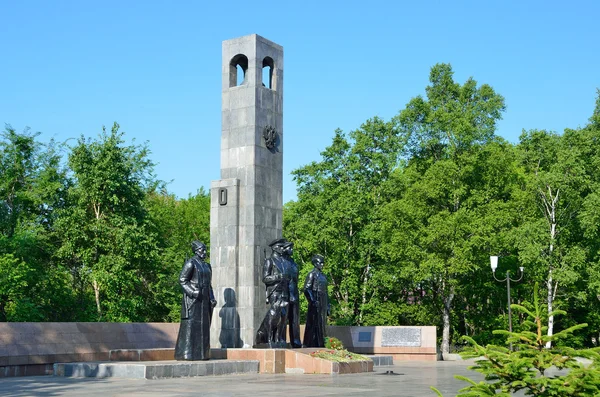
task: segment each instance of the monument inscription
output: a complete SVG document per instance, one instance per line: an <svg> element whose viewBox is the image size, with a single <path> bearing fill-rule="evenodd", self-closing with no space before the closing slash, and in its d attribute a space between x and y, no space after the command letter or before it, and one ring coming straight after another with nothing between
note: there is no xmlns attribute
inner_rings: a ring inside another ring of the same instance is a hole
<svg viewBox="0 0 600 397"><path fill-rule="evenodd" d="M382 338L381 347L421 347L421 328L382 328Z"/></svg>

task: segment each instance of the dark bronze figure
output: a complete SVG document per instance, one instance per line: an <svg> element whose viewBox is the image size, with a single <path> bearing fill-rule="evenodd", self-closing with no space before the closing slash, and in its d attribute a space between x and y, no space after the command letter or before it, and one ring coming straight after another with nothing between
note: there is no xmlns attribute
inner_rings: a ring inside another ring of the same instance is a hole
<svg viewBox="0 0 600 397"><path fill-rule="evenodd" d="M285 331L287 320L289 300L289 284L290 276L287 262L283 255L285 242L287 242L283 239L277 239L269 244L272 250L271 256L264 261L263 268L263 281L266 287L266 302L270 307L257 332L255 340L255 347L287 347Z"/></svg>
<svg viewBox="0 0 600 397"><path fill-rule="evenodd" d="M210 356L210 323L213 309L216 305L211 282L212 278L212 270L210 264L204 261L206 257L206 246L198 241L192 241L194 256L186 261L179 276L179 281L183 290L183 294L180 327L175 349L175 360L208 360Z"/></svg>
<svg viewBox="0 0 600 397"><path fill-rule="evenodd" d="M330 311L327 288L328 282L326 276L321 272L324 264L324 258L320 255L314 255L312 261L314 268L309 273L306 278L304 286L304 293L308 301L308 306L306 324L304 336L304 345L307 347L324 347L324 339L326 335L326 331L327 317Z"/></svg>
<svg viewBox="0 0 600 397"><path fill-rule="evenodd" d="M298 275L299 270L297 265L292 258L294 244L291 242L287 242L284 246L284 258L286 259L288 267L288 272L290 276L289 287L288 323L289 325L288 331L290 339L290 343L294 348L298 348L302 347L300 332L299 315L299 306Z"/></svg>

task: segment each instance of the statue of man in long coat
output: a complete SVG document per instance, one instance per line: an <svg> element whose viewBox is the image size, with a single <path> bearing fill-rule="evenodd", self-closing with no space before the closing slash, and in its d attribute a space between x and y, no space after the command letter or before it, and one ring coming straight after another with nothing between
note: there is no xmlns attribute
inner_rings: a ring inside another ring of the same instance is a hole
<svg viewBox="0 0 600 397"><path fill-rule="evenodd" d="M181 313L181 321L175 351L175 360L210 360L210 324L213 310L216 304L212 287L212 270L210 264L204 261L207 254L205 245L198 240L191 242L194 256L186 261L179 276L179 282L183 290Z"/></svg>

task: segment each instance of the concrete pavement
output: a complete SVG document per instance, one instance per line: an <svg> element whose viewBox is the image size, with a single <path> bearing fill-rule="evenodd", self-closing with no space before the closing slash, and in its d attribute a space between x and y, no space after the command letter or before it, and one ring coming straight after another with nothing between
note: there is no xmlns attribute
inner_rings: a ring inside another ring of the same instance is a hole
<svg viewBox="0 0 600 397"><path fill-rule="evenodd" d="M369 373L342 375L307 375L285 374L262 375L254 374L211 376L188 378L148 380L105 378L107 379L67 378L48 376L5 378L0 379L0 396L22 397L29 396L83 396L122 397L142 396L146 397L197 396L213 397L246 396L262 397L275 396L295 397L318 396L435 396L429 387L434 386L443 392L444 396L454 396L466 383L454 379L452 375L459 374L466 375L476 380L482 379L480 375L466 368L471 364L465 361L441 362L402 362L396 365L375 367L375 372ZM389 376L385 371L394 371Z"/></svg>

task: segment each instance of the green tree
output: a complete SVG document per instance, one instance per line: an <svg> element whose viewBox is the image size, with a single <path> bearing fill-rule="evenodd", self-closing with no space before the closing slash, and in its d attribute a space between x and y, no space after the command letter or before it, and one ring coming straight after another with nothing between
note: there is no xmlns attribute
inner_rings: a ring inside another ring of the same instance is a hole
<svg viewBox="0 0 600 397"><path fill-rule="evenodd" d="M201 188L196 195L190 196L186 199L179 199L163 190L150 192L147 196L148 208L154 231L157 236L159 261L161 268L157 276L154 295L157 300L165 303L167 311L162 317L167 321L178 321L180 317L181 306L181 289L177 281L177 275L180 271L185 259L191 255L190 243L196 238L208 245L210 241L210 195Z"/></svg>
<svg viewBox="0 0 600 397"><path fill-rule="evenodd" d="M377 209L386 201L381 186L398 162L399 142L392 124L376 117L369 120L356 130L347 135L337 129L331 145L322 152L322 160L297 169L293 173L298 186L298 200L286 204L284 214L284 235L295 243L296 259L300 265L309 264L312 254L319 253L326 257L326 272L330 279L334 321L344 324L367 324L376 321L386 323L387 318L368 318L369 308L376 307L374 303L376 287L375 281L385 276L378 276L379 262L377 251ZM303 266L300 278L305 274L310 266Z"/></svg>
<svg viewBox="0 0 600 397"><path fill-rule="evenodd" d="M593 236L597 228L592 224L598 219L597 212L600 163L600 151L599 132L593 116L588 126L576 130L566 129L562 135L545 131L532 130L522 133L519 145L522 161L527 173L527 199L528 216L522 224L518 245L521 262L530 264L536 279L545 283L548 318L547 332L550 337L554 331L554 319L552 315L558 299L578 306L590 304L589 297L597 296L597 290L592 296L587 296L586 275L596 273L598 268L597 245Z"/></svg>
<svg viewBox="0 0 600 397"><path fill-rule="evenodd" d="M1 155L0 159L2 172L0 182L0 192L2 199L2 206L0 206L0 222L3 237L9 239L13 237L16 231L19 221L25 218L30 218L35 212L35 200L29 187L33 185L37 168L35 154L37 147L35 139L38 134L31 135L28 131L20 135L11 127L7 125L5 131L2 135L3 140L0 144Z"/></svg>
<svg viewBox="0 0 600 397"><path fill-rule="evenodd" d="M57 256L72 272L83 310L79 317L99 320L116 321L146 321L154 318L158 306L163 304L152 299L152 286L155 281L158 255L157 241L149 226L149 217L144 203L146 192L155 189L157 184L152 173L153 163L149 160L147 146L124 145L123 135L116 122L110 133L104 129L98 140L92 141L81 137L69 155L69 165L73 173L74 182L68 191L67 204L56 224L57 233L62 240ZM87 304L90 299L90 290L95 304L95 316Z"/></svg>
<svg viewBox="0 0 600 397"><path fill-rule="evenodd" d="M52 259L56 244L52 237L53 226L56 218L56 212L64 203L64 197L67 184L66 171L60 164L59 146L52 141L45 144L38 141L39 133L31 133L27 128L22 134L7 125L5 131L1 134L0 147L0 243L0 259L2 270L0 293L0 319L5 321L62 320L68 319L72 302L72 295L67 283L68 273L53 264Z"/></svg>
<svg viewBox="0 0 600 397"><path fill-rule="evenodd" d="M545 131L532 130L523 133L518 147L521 154L521 160L527 171L527 186L524 206L527 210L518 241L519 254L523 262L531 264L534 278L546 286L547 313L551 313L554 308L569 307L570 315L578 315L582 321L594 321L594 325L598 325L597 315L599 307L597 282L599 270L598 245L598 194L600 187L600 151L598 115L600 111L600 94L596 100L596 107L588 125L583 128L565 130L562 135ZM554 333L553 316L548 315L548 336ZM597 336L590 333L583 344L589 345Z"/></svg>
<svg viewBox="0 0 600 397"><path fill-rule="evenodd" d="M393 196L383 212L381 229L384 236L381 251L388 261L402 267L399 277L404 280L412 279L412 285L400 284L417 296L424 296L442 316L442 353L449 353L450 335L454 300L464 280L470 278L481 266L492 247L491 235L496 234L509 220L495 225L496 230L490 230L490 218L500 219L498 212L507 213L507 207L504 203L510 199L513 174L503 174L503 167L514 168L504 150L508 146L494 136L495 127L504 109L504 99L488 85L479 86L471 77L462 85L453 81L453 69L447 64L438 64L431 68L430 84L426 89L427 99L420 96L412 99L396 118L397 128L405 145L406 166L396 172ZM497 165L485 159L491 156L497 160L507 160Z"/></svg>
<svg viewBox="0 0 600 397"><path fill-rule="evenodd" d="M32 297L30 291L36 286L37 282L34 269L26 263L15 258L10 254L5 254L0 256L0 312L2 316L1 321L38 321L43 320L43 315L38 304Z"/></svg>
<svg viewBox="0 0 600 397"><path fill-rule="evenodd" d="M585 321L590 323L586 344L589 345L595 342L596 347L599 343L597 331L600 327L600 185L600 150L598 146L600 138L600 90L598 90L593 114L586 126L579 130L581 155L585 160L586 173L589 177L587 191L578 214L578 221L581 228L583 245L586 249L587 259L586 263L582 270L582 275L576 288L577 292L573 294L568 305L571 311L576 307L581 315L579 322Z"/></svg>
<svg viewBox="0 0 600 397"><path fill-rule="evenodd" d="M44 145L36 139L41 133L32 134L27 128L23 133L18 133L11 127L7 125L5 131L1 134L0 147L0 166L2 170L0 178L0 243L8 244L9 239L18 239L17 234L25 229L31 230L40 227L46 229L51 228L55 215L54 210L60 207L64 199L64 193L67 182L66 177L66 170L60 166L61 157L57 152L61 149L52 141ZM19 247L12 246L13 251Z"/></svg>

